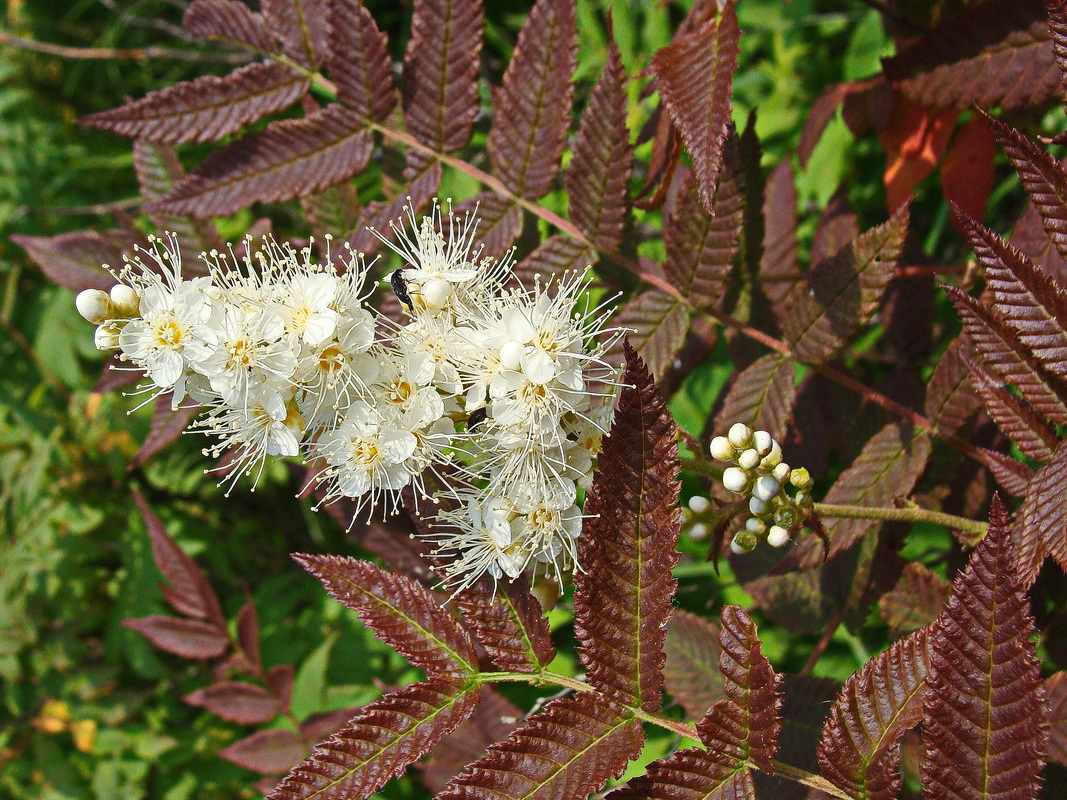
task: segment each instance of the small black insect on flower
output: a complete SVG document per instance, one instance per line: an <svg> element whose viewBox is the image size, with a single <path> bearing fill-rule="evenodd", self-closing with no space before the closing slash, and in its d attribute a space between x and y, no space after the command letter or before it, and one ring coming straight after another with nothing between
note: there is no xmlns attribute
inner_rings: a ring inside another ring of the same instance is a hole
<svg viewBox="0 0 1067 800"><path fill-rule="evenodd" d="M485 421L487 417L487 411L484 407L475 410L469 415L467 423L467 430L470 432L474 431L477 427Z"/></svg>
<svg viewBox="0 0 1067 800"><path fill-rule="evenodd" d="M403 267L394 271L390 277L390 284L393 292L399 301L409 309L413 307L407 288L407 282L403 275Z"/></svg>

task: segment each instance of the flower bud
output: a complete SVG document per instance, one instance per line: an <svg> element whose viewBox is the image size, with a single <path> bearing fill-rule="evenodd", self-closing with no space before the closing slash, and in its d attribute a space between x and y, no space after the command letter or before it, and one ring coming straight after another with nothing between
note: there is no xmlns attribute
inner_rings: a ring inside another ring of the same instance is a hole
<svg viewBox="0 0 1067 800"><path fill-rule="evenodd" d="M96 289L86 289L78 294L75 301L76 307L80 315L87 321L94 324L100 324L113 315L112 303L107 293Z"/></svg>
<svg viewBox="0 0 1067 800"><path fill-rule="evenodd" d="M753 514L758 516L766 513L769 507L768 503L755 497L752 497L749 502L749 511Z"/></svg>
<svg viewBox="0 0 1067 800"><path fill-rule="evenodd" d="M730 443L737 449L746 449L751 445L752 437L752 431L748 426L741 423L736 423L729 429L727 437Z"/></svg>
<svg viewBox="0 0 1067 800"><path fill-rule="evenodd" d="M115 350L119 348L119 338L120 328L111 323L98 326L94 336L94 344L98 350Z"/></svg>
<svg viewBox="0 0 1067 800"><path fill-rule="evenodd" d="M790 539L788 530L778 525L770 526L767 536L767 543L774 547L781 547L787 543Z"/></svg>
<svg viewBox="0 0 1067 800"><path fill-rule="evenodd" d="M740 531L734 536L730 546L732 552L739 555L748 553L755 549L759 539L749 531Z"/></svg>
<svg viewBox="0 0 1067 800"><path fill-rule="evenodd" d="M123 284L116 284L110 291L110 299L118 314L127 317L134 317L138 315L139 311L139 297L136 291L132 288Z"/></svg>
<svg viewBox="0 0 1067 800"><path fill-rule="evenodd" d="M741 453L737 460L738 465L743 469L747 471L751 471L757 467L761 458L755 449L748 449Z"/></svg>
<svg viewBox="0 0 1067 800"><path fill-rule="evenodd" d="M755 517L751 517L746 521L745 528L748 531L754 534L759 535L763 534L767 529L766 523Z"/></svg>
<svg viewBox="0 0 1067 800"><path fill-rule="evenodd" d="M700 541L706 539L709 533L708 527L703 523L698 523L689 528L689 537L695 541Z"/></svg>
<svg viewBox="0 0 1067 800"><path fill-rule="evenodd" d="M507 342L501 347L499 355L501 365L507 369L512 370L519 370L521 367L521 357L523 350L523 346L517 341L512 340Z"/></svg>
<svg viewBox="0 0 1067 800"><path fill-rule="evenodd" d="M732 492L739 494L743 494L747 489L749 485L749 477L745 471L736 467L731 467L724 470L722 481L725 488Z"/></svg>
<svg viewBox="0 0 1067 800"><path fill-rule="evenodd" d="M789 465L783 462L774 467L772 474L779 483L785 483L789 477L791 471Z"/></svg>
<svg viewBox="0 0 1067 800"><path fill-rule="evenodd" d="M768 476L760 477L756 482L752 489L752 496L769 503L778 493L780 488L779 482L775 478Z"/></svg>
<svg viewBox="0 0 1067 800"><path fill-rule="evenodd" d="M432 310L440 310L445 308L452 295L452 288L449 282L440 278L436 278L428 281L420 287L421 298L425 306Z"/></svg>
<svg viewBox="0 0 1067 800"><path fill-rule="evenodd" d="M770 453L775 442L771 435L766 431L759 430L754 432L753 437L753 446L758 452L759 456L763 457Z"/></svg>
<svg viewBox="0 0 1067 800"><path fill-rule="evenodd" d="M775 511L774 520L776 524L787 529L791 529L801 521L799 511L790 504L783 504Z"/></svg>
<svg viewBox="0 0 1067 800"><path fill-rule="evenodd" d="M691 511L697 514L702 514L710 508L711 504L709 499L700 495L695 495L689 499L688 506Z"/></svg>
<svg viewBox="0 0 1067 800"><path fill-rule="evenodd" d="M773 442L770 450L762 459L760 465L764 470L771 470L781 462L782 458L782 451L780 446L776 441Z"/></svg>
<svg viewBox="0 0 1067 800"><path fill-rule="evenodd" d="M808 509L812 507L813 503L810 492L801 491L796 494L793 499L794 504L799 508L804 509Z"/></svg>
<svg viewBox="0 0 1067 800"><path fill-rule="evenodd" d="M813 482L809 473L805 468L800 467L792 470L789 480L793 486L799 489L806 489L810 487Z"/></svg>
<svg viewBox="0 0 1067 800"><path fill-rule="evenodd" d="M723 461L733 461L735 457L735 452L733 447L725 436L716 436L710 441L709 451L712 458Z"/></svg>

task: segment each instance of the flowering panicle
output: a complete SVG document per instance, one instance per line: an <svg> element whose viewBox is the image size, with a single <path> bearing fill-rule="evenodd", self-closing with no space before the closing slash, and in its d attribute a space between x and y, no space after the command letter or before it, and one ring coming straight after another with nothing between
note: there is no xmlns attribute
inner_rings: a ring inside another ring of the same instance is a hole
<svg viewBox="0 0 1067 800"><path fill-rule="evenodd" d="M98 325L96 343L147 376L143 390L153 397L172 391L174 407L189 400L207 409L192 427L216 438L206 452L226 458L229 486L246 473L258 478L268 456L304 456L316 464L326 503L342 497L355 499L357 509L395 509L406 486L422 497L427 469L451 477L434 483L453 487L440 531L431 535L439 554L452 557L445 578L457 591L485 575L514 577L532 566L561 576L576 566L576 542L582 521L578 489L587 487L611 410L618 375L602 358L613 338L605 308L578 309L588 283L576 272L534 287L505 287L511 261L482 258L474 243L477 221L471 213L459 218L436 205L420 223L408 207L409 231L393 226L396 243L386 242L404 261L389 282L410 316L404 325L377 316L365 305L367 263L352 251L316 264L311 250L267 239L257 250L247 238L240 257L232 250L203 254L209 275L184 280L176 241L153 237L117 275L122 282L109 293L89 290L76 299L82 316Z"/></svg>

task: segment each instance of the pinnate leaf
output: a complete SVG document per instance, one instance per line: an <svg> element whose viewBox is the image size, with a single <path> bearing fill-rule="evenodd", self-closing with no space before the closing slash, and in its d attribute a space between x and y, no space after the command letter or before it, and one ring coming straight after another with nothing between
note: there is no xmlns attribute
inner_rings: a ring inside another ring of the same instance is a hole
<svg viewBox="0 0 1067 800"><path fill-rule="evenodd" d="M608 57L604 74L592 91L573 146L573 156L565 174L565 183L570 203L570 216L575 225L601 250L615 250L620 243L628 209L629 182L632 156L626 119L627 112L626 75L618 49L612 39L609 43Z"/></svg>
<svg viewBox="0 0 1067 800"><path fill-rule="evenodd" d="M772 172L766 182L763 212L765 230L759 271L760 285L764 295L775 305L789 292L792 281L790 277L796 274L797 266L797 194L792 166L788 160L783 160Z"/></svg>
<svg viewBox="0 0 1067 800"><path fill-rule="evenodd" d="M48 278L58 285L76 292L91 288L107 291L118 282L102 265L121 266L123 252L131 243L121 230L104 233L88 231L79 231L48 237L40 236L14 235L11 240L22 247Z"/></svg>
<svg viewBox="0 0 1067 800"><path fill-rule="evenodd" d="M557 276L569 270L584 270L597 261L597 254L578 240L562 234L554 234L545 240L528 256L516 265L513 270L514 276L526 286L533 286L536 276L540 275L542 281L553 276Z"/></svg>
<svg viewBox="0 0 1067 800"><path fill-rule="evenodd" d="M177 618L160 615L150 615L142 618L124 620L123 625L142 634L157 648L190 659L208 659L217 657L225 651L230 642L227 633L212 624L194 619Z"/></svg>
<svg viewBox="0 0 1067 800"><path fill-rule="evenodd" d="M1034 627L1023 582L1015 569L1015 559L1007 512L995 498L988 531L959 577L953 582L952 593L933 636L930 672L925 700L922 783L931 796L969 798L1023 798L1036 796L1047 732L1040 678L1040 666L1032 639Z"/></svg>
<svg viewBox="0 0 1067 800"><path fill-rule="evenodd" d="M414 665L424 669L431 676L463 677L474 671L478 659L472 640L426 588L412 580L367 562L340 556L295 554L294 559L309 572L319 578L334 597L346 606L359 612L361 620L380 638L392 646Z"/></svg>
<svg viewBox="0 0 1067 800"><path fill-rule="evenodd" d="M1067 174L1046 149L1041 147L1014 128L992 117L985 117L1009 157L1040 216L1046 232L1062 258L1067 258Z"/></svg>
<svg viewBox="0 0 1067 800"><path fill-rule="evenodd" d="M183 406L176 409L172 407L173 397L170 393L160 396L155 400L153 414L149 432L141 446L130 461L128 469L132 470L147 462L151 457L179 439L193 418L203 409L199 406Z"/></svg>
<svg viewBox="0 0 1067 800"><path fill-rule="evenodd" d="M310 85L308 77L277 62L261 62L246 65L223 77L210 75L178 83L117 108L83 117L81 123L130 137L174 144L216 141L239 130L248 123L289 107L305 93Z"/></svg>
<svg viewBox="0 0 1067 800"><path fill-rule="evenodd" d="M969 370L961 354L964 338L958 338L952 341L935 368L928 384L925 402L925 414L938 434L948 436L955 434L972 414L982 406L971 385Z"/></svg>
<svg viewBox="0 0 1067 800"><path fill-rule="evenodd" d="M281 43L285 54L303 66L313 69L325 62L328 46L328 24L326 14L326 7L329 0L261 0L261 9L267 25Z"/></svg>
<svg viewBox="0 0 1067 800"><path fill-rule="evenodd" d="M395 105L397 98L385 34L379 30L372 16L360 0L327 0L327 17L329 21L329 50L328 65L330 76L336 85L338 100L364 118L383 121Z"/></svg>
<svg viewBox="0 0 1067 800"><path fill-rule="evenodd" d="M272 52L275 48L275 42L261 14L254 12L241 0L195 0L184 13L183 26L195 36L206 38L220 38L242 45L246 45L263 52Z"/></svg>
<svg viewBox="0 0 1067 800"><path fill-rule="evenodd" d="M1030 260L995 233L958 213L957 219L977 257L996 302L997 313L1028 347L1043 366L1058 375L1067 375L1067 293L1046 274L1037 269Z"/></svg>
<svg viewBox="0 0 1067 800"><path fill-rule="evenodd" d="M723 677L718 667L721 651L719 640L720 631L713 623L687 611L675 609L671 617L666 636L664 676L666 690L685 708L688 718L701 719L716 701L723 696Z"/></svg>
<svg viewBox="0 0 1067 800"><path fill-rule="evenodd" d="M1002 431L1012 439L1026 455L1039 461L1049 461L1059 442L1055 432L1048 423L1035 412L1033 408L986 375L978 365L968 361L972 383L989 413Z"/></svg>
<svg viewBox="0 0 1067 800"><path fill-rule="evenodd" d="M680 558L675 548L681 523L678 502L678 466L674 424L650 373L629 343L625 343L626 369L614 419L598 460L598 469L585 504L583 530L579 545L580 572L575 577L575 626L580 645L578 652L591 684L612 698L653 712L660 706L663 681L664 645L671 598L678 583L670 572Z"/></svg>
<svg viewBox="0 0 1067 800"><path fill-rule="evenodd" d="M984 218L987 202L994 184L994 161L996 153L996 143L992 128L983 116L975 115L958 129L940 167L941 183L944 197L972 218L980 220Z"/></svg>
<svg viewBox="0 0 1067 800"><path fill-rule="evenodd" d="M480 800L490 795L505 800L572 800L595 792L610 778L620 775L627 763L640 753L644 737L641 726L628 711L593 693L582 693L575 697L554 700L533 716L508 739L490 747L485 757L471 764L439 794L437 800Z"/></svg>
<svg viewBox="0 0 1067 800"><path fill-rule="evenodd" d="M1018 580L1028 588L1036 578L1045 558L1050 555L1062 569L1067 570L1067 496L1063 488L1067 479L1067 445L1060 445L1050 462L1038 470L1028 487L1025 500L1016 517L1015 524L1015 540L1017 544Z"/></svg>
<svg viewBox="0 0 1067 800"><path fill-rule="evenodd" d="M226 215L259 201L277 201L315 192L346 179L363 168L370 158L373 142L371 134L357 115L345 107L336 104L310 114L305 119L275 121L261 132L249 134L237 142L210 155L165 197L150 206L150 210L203 217Z"/></svg>
<svg viewBox="0 0 1067 800"><path fill-rule="evenodd" d="M958 113L952 109L944 110L932 109L899 95L894 100L888 119L878 130L878 140L886 150L887 162L884 178L889 209L895 211L908 201L918 183L931 173L943 154L951 138Z"/></svg>
<svg viewBox="0 0 1067 800"><path fill-rule="evenodd" d="M310 755L283 780L269 796L270 800L366 798L412 763L435 747L441 739L457 727L474 712L481 694L478 684L462 684L442 678L411 684L364 707L339 731L313 749Z"/></svg>
<svg viewBox="0 0 1067 800"><path fill-rule="evenodd" d="M499 669L508 671L533 672L550 662L555 655L547 620L537 599L532 595L529 583L524 575L506 584L494 586L479 583L456 596L456 601L463 614L464 621L488 653L493 662Z"/></svg>
<svg viewBox="0 0 1067 800"><path fill-rule="evenodd" d="M193 692L183 698L185 702L195 706L205 708L225 720L241 724L253 724L266 722L275 718L281 709L278 698L263 688L250 683L223 681Z"/></svg>
<svg viewBox="0 0 1067 800"><path fill-rule="evenodd" d="M475 246L482 245L482 257L499 258L509 249L522 230L522 213L520 207L508 198L490 191L485 191L458 204L455 208L456 217L462 219L467 212L476 212L479 222L475 239Z"/></svg>
<svg viewBox="0 0 1067 800"><path fill-rule="evenodd" d="M931 449L929 436L906 423L896 422L886 425L870 439L851 465L841 474L827 493L825 499L826 504L857 505L875 507L893 507L897 499L907 497L925 468ZM835 518L822 521L832 542L827 556L831 557L847 549L882 522L849 518ZM823 558L823 544L815 537L807 537L798 545L796 557L805 568L814 568Z"/></svg>
<svg viewBox="0 0 1067 800"><path fill-rule="evenodd" d="M792 415L793 404L796 397L796 387L794 383L795 367L793 360L782 354L775 352L763 356L736 375L728 390L715 424L716 430L726 430L734 423L741 422L757 430L767 430L774 438L782 438L785 434Z"/></svg>
<svg viewBox="0 0 1067 800"><path fill-rule="evenodd" d="M941 611L949 595L949 585L936 573L918 562L907 562L896 586L879 599L879 610L894 636L903 636L911 633L934 621Z"/></svg>
<svg viewBox="0 0 1067 800"><path fill-rule="evenodd" d="M268 775L282 773L301 761L307 751L305 744L295 733L286 729L271 729L257 732L232 744L219 752L219 756L239 766Z"/></svg>
<svg viewBox="0 0 1067 800"><path fill-rule="evenodd" d="M817 753L822 775L852 796L883 800L895 799L901 787L898 742L905 731L922 721L924 692L929 671L930 654L929 629L921 629L894 644L887 650L865 664L863 668L848 679L834 703L824 726Z"/></svg>
<svg viewBox="0 0 1067 800"><path fill-rule="evenodd" d="M797 359L809 363L820 363L835 354L874 313L899 260L908 224L907 206L902 206L887 222L863 233L835 254L816 264L807 280L797 284L783 302L787 308L783 323L786 337Z"/></svg>
<svg viewBox="0 0 1067 800"><path fill-rule="evenodd" d="M225 630L226 624L219 601L206 578L195 562L167 533L163 524L154 513L139 490L133 489L134 499L140 510L150 537L153 556L158 569L170 585L162 585L161 590L166 600L177 612L195 618L209 621L218 629Z"/></svg>
<svg viewBox="0 0 1067 800"><path fill-rule="evenodd" d="M714 198L730 123L732 106L732 80L738 57L740 31L732 1L722 5L721 11L655 54L651 66L663 102L693 160L700 198L708 213L715 214Z"/></svg>
<svg viewBox="0 0 1067 800"><path fill-rule="evenodd" d="M1048 754L1050 759L1056 761L1062 765L1067 766L1067 672L1061 671L1049 676L1043 683L1045 695L1050 735L1048 745Z"/></svg>
<svg viewBox="0 0 1067 800"><path fill-rule="evenodd" d="M980 461L988 467L998 484L1006 491L1017 498L1026 495L1030 482L1034 476L1034 469L1007 454L985 448L978 448L978 456Z"/></svg>
<svg viewBox="0 0 1067 800"><path fill-rule="evenodd" d="M414 5L411 36L405 55L403 89L403 107L408 130L422 143L438 151L452 152L466 145L470 138L472 125L479 109L477 82L484 24L483 5L477 0L418 0Z"/></svg>
<svg viewBox="0 0 1067 800"><path fill-rule="evenodd" d="M1050 42L1046 8L1041 0L996 0L967 9L959 15L946 19L900 54L884 61L884 74L901 88L908 97L927 106L964 108L975 105L984 108L999 106L1010 108L1042 102L1054 96L1060 90L1060 75Z"/></svg>
<svg viewBox="0 0 1067 800"><path fill-rule="evenodd" d="M535 200L548 192L558 174L560 158L565 147L573 92L571 78L577 65L577 32L575 0L537 0L520 32L516 48L503 77L503 84L495 99L500 110L494 117L487 144L495 174L514 194Z"/></svg>
<svg viewBox="0 0 1067 800"><path fill-rule="evenodd" d="M690 315L688 309L674 297L658 290L650 289L628 302L616 316L614 322L617 327L630 330L629 339L654 375L663 376L674 361L676 355L683 345L690 325ZM610 363L617 363L622 360L622 346L620 342L610 350L607 358Z"/></svg>
<svg viewBox="0 0 1067 800"><path fill-rule="evenodd" d="M740 245L745 210L740 161L736 136L732 136L726 147L726 152L714 196L715 216L710 215L702 204L695 178L691 172L683 184L675 211L668 221L664 235L666 250L664 271L673 284L698 307L712 306L724 294Z"/></svg>
<svg viewBox="0 0 1067 800"><path fill-rule="evenodd" d="M961 318L967 338L970 342L980 363L990 374L998 376L1006 383L1013 384L1019 389L1021 395L1039 412L1058 424L1067 424L1067 406L1061 396L1061 380L1046 371L1012 328L1007 325L996 311L956 287L946 285L944 289L954 304Z"/></svg>

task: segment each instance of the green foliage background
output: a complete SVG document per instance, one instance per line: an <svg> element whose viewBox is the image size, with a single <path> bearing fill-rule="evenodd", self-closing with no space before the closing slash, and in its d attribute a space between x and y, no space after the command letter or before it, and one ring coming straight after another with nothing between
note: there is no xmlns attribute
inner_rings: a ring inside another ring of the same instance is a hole
<svg viewBox="0 0 1067 800"><path fill-rule="evenodd" d="M253 798L253 775L214 756L246 730L182 703L181 696L208 683L207 667L156 653L140 635L121 626L125 618L165 612L144 526L129 494L131 482L141 487L170 531L207 572L231 619L249 594L258 601L265 664L292 663L298 668L293 711L299 716L366 703L384 687L409 682L416 674L287 558L293 550L359 554L338 525L294 496L296 486L285 464L272 465L254 493L242 483L227 500L204 470L200 441L188 436L135 473L125 469L147 429L151 409L134 410L138 398L92 394L103 361L68 292L53 286L9 239L12 234L47 235L112 222L99 206L122 208L137 192L128 140L75 125L74 119L204 72L204 64L173 58L66 58L6 44L0 57L0 503L0 798ZM744 0L739 5L742 54L735 85L735 118L741 126L753 108L767 166L791 155L817 93L832 83L871 76L893 47L875 10L847 0ZM74 48L138 48L155 45L204 54L206 50L173 37L183 10L176 0L8 0L3 30L22 39ZM864 227L884 218L884 154L873 137L855 140L839 117L832 121L798 183L805 236L839 184L845 181ZM604 66L608 10L627 71L633 76L648 66L651 53L667 44L688 3L664 5L629 0L579 0L579 99L589 90ZM679 605L705 613L724 602L745 602L726 569L718 576L703 559L706 545L684 540ZM913 209L914 226L939 264L964 258L964 246L947 224L947 207L927 180ZM682 426L700 426L728 374L727 358L701 366L675 397L671 407ZM841 630L816 672L844 679L888 642L877 623L861 639ZM490 2L487 32L489 70L502 70L525 16ZM799 668L812 642L761 623L765 651L778 668ZM1017 182L1002 168L986 222L1002 230L1022 200ZM397 57L403 52L409 7L369 2ZM388 798L425 796L416 777L388 785ZM650 740L641 764L660 756L675 743L662 731ZM299 219L274 219L280 235L307 235ZM943 535L915 535L908 548L945 547ZM462 198L473 192L460 175L441 191ZM563 646L556 669L575 672L573 650ZM223 227L224 234L242 232L252 219L245 213ZM632 118L641 118L638 84L630 92ZM517 687L511 699L527 708L533 696ZM957 325L947 302L938 310L945 324Z"/></svg>

